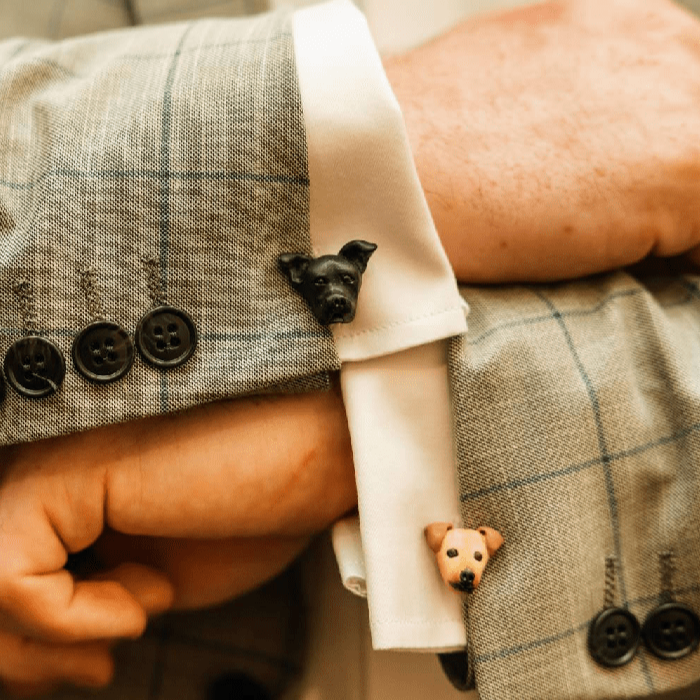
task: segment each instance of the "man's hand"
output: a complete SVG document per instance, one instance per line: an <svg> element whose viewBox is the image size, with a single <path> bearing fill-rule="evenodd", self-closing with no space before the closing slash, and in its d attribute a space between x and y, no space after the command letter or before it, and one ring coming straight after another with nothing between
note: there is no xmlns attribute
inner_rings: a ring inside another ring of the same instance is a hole
<svg viewBox="0 0 700 700"><path fill-rule="evenodd" d="M40 678L43 688L63 679L82 684L106 683L111 672L108 640L141 635L148 616L172 607L195 607L217 603L254 587L281 571L312 537L357 504L349 436L342 401L337 390L325 393L253 398L207 405L183 414L155 418L1 450L2 469L0 485L0 678L16 690L34 690L27 681ZM76 580L64 568L68 553L80 551L97 541L97 552L111 568L90 580ZM40 676L29 661L18 663L23 649L30 649ZM51 664L63 651L72 664Z"/></svg>
<svg viewBox="0 0 700 700"><path fill-rule="evenodd" d="M408 54L386 60L387 74L404 113L418 172L441 238L459 279L468 282L543 281L577 277L634 263L649 255L672 256L687 252L700 262L700 21L668 0L556 0L470 20L451 32Z"/></svg>

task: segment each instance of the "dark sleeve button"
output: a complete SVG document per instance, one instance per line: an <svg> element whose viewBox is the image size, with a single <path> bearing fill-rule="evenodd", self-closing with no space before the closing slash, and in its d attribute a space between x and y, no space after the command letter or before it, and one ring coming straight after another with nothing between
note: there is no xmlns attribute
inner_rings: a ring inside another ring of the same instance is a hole
<svg viewBox="0 0 700 700"><path fill-rule="evenodd" d="M686 605L674 601L660 605L647 616L643 626L643 636L647 648L659 658L669 660L679 659L689 654L697 648L700 641L700 620L694 611Z"/></svg>
<svg viewBox="0 0 700 700"><path fill-rule="evenodd" d="M160 368L173 368L181 365L189 359L195 350L197 342L197 332L193 321L184 311L168 306L160 306L148 312L140 321L136 331L135 339L139 352L148 363Z"/></svg>
<svg viewBox="0 0 700 700"><path fill-rule="evenodd" d="M75 340L72 350L73 361L77 370L88 380L99 383L107 383L115 381L127 374L134 362L134 346L126 331L116 324L108 321L99 321L91 324L82 330Z"/></svg>
<svg viewBox="0 0 700 700"><path fill-rule="evenodd" d="M468 664L467 651L465 650L456 652L442 653L438 654L438 659L445 675L450 682L457 690L465 692L469 689Z"/></svg>
<svg viewBox="0 0 700 700"><path fill-rule="evenodd" d="M12 345L5 356L4 367L8 383L20 394L29 398L40 398L48 396L56 392L64 380L65 374L65 362L62 354L58 347L49 341L39 336L28 336L20 339Z"/></svg>
<svg viewBox="0 0 700 700"><path fill-rule="evenodd" d="M229 674L224 674L215 679L210 685L207 692L207 700L272 700L272 697L266 688L251 677L244 673L231 673Z"/></svg>
<svg viewBox="0 0 700 700"><path fill-rule="evenodd" d="M630 612L623 608L614 607L605 609L594 618L589 627L588 646L590 654L599 664L609 667L621 666L632 660L637 650L640 640L640 626L636 617Z"/></svg>

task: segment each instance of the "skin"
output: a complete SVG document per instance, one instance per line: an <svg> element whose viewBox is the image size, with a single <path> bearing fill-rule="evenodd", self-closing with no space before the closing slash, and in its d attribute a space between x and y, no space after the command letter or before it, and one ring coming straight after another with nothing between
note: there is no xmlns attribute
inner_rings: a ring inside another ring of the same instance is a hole
<svg viewBox="0 0 700 700"><path fill-rule="evenodd" d="M611 269L655 255L700 260L700 22L666 0L573 0L548 3L472 20L426 46L386 61L387 74L403 110L419 176L440 236L459 279L469 283L559 280ZM213 404L181 414L126 424L0 451L0 679L16 694L31 695L65 681L85 686L106 684L112 672L110 645L118 638L139 636L148 617L169 608L197 607L222 601L255 586L281 570L311 538L357 504L351 452L341 397L337 391L307 396L249 399ZM107 565L99 580L75 582L63 568L67 552L93 544Z"/></svg>
<svg viewBox="0 0 700 700"><path fill-rule="evenodd" d="M694 15L666 0L560 0L474 19L420 48L385 61L385 69L403 111L417 170L442 241L459 280L481 283L561 280L626 266L647 256L687 255L700 263L700 114L700 25Z"/></svg>
<svg viewBox="0 0 700 700"><path fill-rule="evenodd" d="M221 602L257 586L282 570L306 545L310 539L356 505L353 464L345 414L338 389L323 393L243 399L206 405L186 413L144 420L0 450L3 467L0 489L0 673L7 687L18 695L33 694L63 680L94 687L109 683L113 670L109 647L116 639L139 637L149 617L168 609L198 608ZM106 569L93 579L75 581L63 567L68 554L93 544Z"/></svg>

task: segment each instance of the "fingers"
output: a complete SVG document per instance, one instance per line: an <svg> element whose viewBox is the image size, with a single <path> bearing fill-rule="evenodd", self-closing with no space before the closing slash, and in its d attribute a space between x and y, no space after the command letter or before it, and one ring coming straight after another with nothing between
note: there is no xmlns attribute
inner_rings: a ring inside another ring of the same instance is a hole
<svg viewBox="0 0 700 700"><path fill-rule="evenodd" d="M77 551L102 531L104 491L104 477L93 478L93 471L73 471L69 462L60 478L49 468L38 479L30 468L15 481L5 484L0 493L0 608L5 629L56 642L64 642L141 636L146 624L146 611L120 580L77 580L63 567L67 560L67 551ZM133 586L136 578L134 571L122 570L117 573Z"/></svg>
<svg viewBox="0 0 700 700"><path fill-rule="evenodd" d="M172 606L175 591L165 575L146 566L128 562L119 564L116 568L92 576L90 581L68 582L69 572L59 572L53 584L74 586L74 594L68 613L58 616L58 622L44 611L39 624L32 618L28 624L21 611L15 616L26 626L55 638L78 639L88 631L90 636L114 637L135 636L143 630L146 615L160 614ZM16 697L31 697L49 692L65 681L80 686L95 688L108 684L113 674L113 663L107 642L69 643L48 642L2 631L0 635L0 676L7 691ZM29 589L26 593L35 606L45 592L40 592ZM132 622L122 623L125 606ZM94 603L99 607L97 615L90 609ZM52 576L43 576L41 583L47 580L51 583ZM104 617L112 610L111 617Z"/></svg>
<svg viewBox="0 0 700 700"><path fill-rule="evenodd" d="M3 479L0 483L0 616L3 628L57 642L138 637L143 632L149 612L168 608L172 595L163 579L143 569L120 567L109 576L77 581L64 568L69 552L78 552L95 542L107 523L121 532L151 536L210 538L270 536L304 538L322 529L356 504L352 456L342 399L336 391L313 394L256 398L212 404L182 415L145 420L14 448L5 453Z"/></svg>
<svg viewBox="0 0 700 700"><path fill-rule="evenodd" d="M25 469L17 480L6 484L0 493L0 561L0 610L3 614L5 629L56 642L84 641L93 639L134 638L142 634L147 622L146 612L129 588L144 596L149 587L158 588L153 578L129 568L118 570L116 580L76 580L64 567L68 551L77 551L99 535L102 529L104 493L104 476L92 470L71 469L71 462L66 462L63 474L50 468Z"/></svg>
<svg viewBox="0 0 700 700"><path fill-rule="evenodd" d="M143 632L147 622L146 612L132 594L119 581L75 581L69 572L62 570L54 573L31 575L5 581L0 589L0 606L22 629L32 636L56 642L120 638L138 638Z"/></svg>
<svg viewBox="0 0 700 700"><path fill-rule="evenodd" d="M101 572L90 577L92 581L113 581L118 583L126 589L149 617L161 614L172 608L175 597L175 590L173 585L166 575L148 566L128 561L120 564L110 571Z"/></svg>
<svg viewBox="0 0 700 700"><path fill-rule="evenodd" d="M27 577L5 585L0 605L12 615L20 630L41 638L64 642L95 639L135 638L143 633L149 616L163 613L173 605L174 589L166 575L147 566L125 561L112 570L101 572L84 581L77 581L66 571Z"/></svg>
<svg viewBox="0 0 700 700"><path fill-rule="evenodd" d="M65 682L87 687L103 687L111 681L114 671L114 665L107 643L86 643L70 645L42 642L0 631L0 677L9 691L21 696L27 696L50 690L57 685Z"/></svg>
<svg viewBox="0 0 700 700"><path fill-rule="evenodd" d="M200 540L130 536L107 530L94 545L99 557L107 566L117 566L124 560L134 560L155 566L165 574L172 583L175 593L173 609L196 609L222 603L257 587L284 570L308 543L308 538L267 537L242 539Z"/></svg>

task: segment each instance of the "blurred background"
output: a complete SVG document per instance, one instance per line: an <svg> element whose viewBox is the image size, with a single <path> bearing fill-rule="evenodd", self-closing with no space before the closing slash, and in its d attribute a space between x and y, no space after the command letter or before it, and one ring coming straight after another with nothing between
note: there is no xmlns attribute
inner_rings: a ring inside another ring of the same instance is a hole
<svg viewBox="0 0 700 700"><path fill-rule="evenodd" d="M237 16L257 13L284 7L298 7L313 4L319 0L87 0L0 0L0 39L19 35L58 39L85 33L116 28L138 23L153 23L216 16ZM498 9L527 4L531 0L355 0L355 4L365 13L380 51L390 53L409 48L441 32L465 17ZM680 4L700 13L700 0L681 0Z"/></svg>

